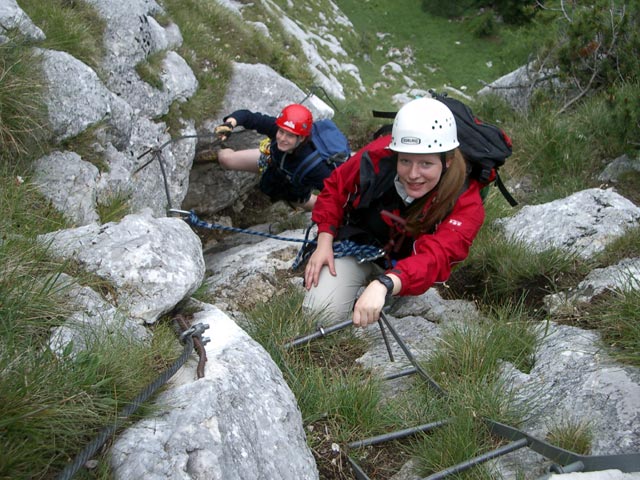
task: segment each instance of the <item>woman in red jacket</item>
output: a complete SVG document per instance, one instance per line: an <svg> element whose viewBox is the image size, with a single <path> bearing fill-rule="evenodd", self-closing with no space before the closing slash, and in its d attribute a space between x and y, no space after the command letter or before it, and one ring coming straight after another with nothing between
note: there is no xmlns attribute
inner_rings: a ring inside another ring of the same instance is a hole
<svg viewBox="0 0 640 480"><path fill-rule="evenodd" d="M313 210L312 219L318 226L317 246L306 265L304 279L307 290L303 304L306 308L324 312L331 324L342 321L352 314L354 325L363 327L377 322L388 295L421 295L436 282L443 282L449 277L452 266L466 258L472 243L484 220L484 210L480 191L483 185L467 176L467 165L458 148L457 130L453 113L442 103L432 98L419 98L408 103L400 109L394 121L391 136L380 137L359 151L328 178ZM359 262L352 256L334 258L333 242L346 239L365 245L375 245L384 249L385 257L372 262ZM364 286L364 290L354 303L358 292Z"/></svg>

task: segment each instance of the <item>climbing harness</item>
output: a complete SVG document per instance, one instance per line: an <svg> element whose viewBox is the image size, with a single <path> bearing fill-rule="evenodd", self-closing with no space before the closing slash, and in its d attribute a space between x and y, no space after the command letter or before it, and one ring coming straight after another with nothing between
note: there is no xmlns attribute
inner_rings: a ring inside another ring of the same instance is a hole
<svg viewBox="0 0 640 480"><path fill-rule="evenodd" d="M625 472L640 472L640 453L605 455L580 455L553 445L512 427L488 418L482 418L493 435L509 442L495 449L426 477L421 480L440 480L452 475L460 473L493 459L524 448L528 448L554 462L548 469L553 473L590 472L615 469ZM383 380L389 380L417 373L421 376L437 395L446 397L447 393L418 363L409 349L387 318L385 313L381 312L379 323L380 327L386 326L412 366L404 371L384 377ZM348 444L348 449L355 449L400 439L434 430L450 423L450 419L438 421L377 436ZM284 348L303 345L317 338L323 337L332 332L346 328L353 324L350 320L320 330L312 334L300 337L284 344ZM351 455L347 455L348 461L357 480L370 480L370 478ZM389 354L391 351L383 330L383 337ZM548 475L540 478L539 480L547 479ZM390 361L394 360L390 353Z"/></svg>
<svg viewBox="0 0 640 480"><path fill-rule="evenodd" d="M179 370L189 358L197 342L202 348L210 339L201 335L209 328L209 324L198 323L188 328L181 333L180 340L185 345L182 353L178 359L171 365L157 378L144 389L125 407L119 413L113 422L103 429L97 437L85 447L63 471L58 477L58 480L67 480L72 478L98 451L114 434L123 424L126 419L130 416ZM183 317L178 323L186 326Z"/></svg>
<svg viewBox="0 0 640 480"><path fill-rule="evenodd" d="M268 136L260 142L259 147L260 154L258 162L258 169L260 174L263 174L271 162L270 148L271 140Z"/></svg>

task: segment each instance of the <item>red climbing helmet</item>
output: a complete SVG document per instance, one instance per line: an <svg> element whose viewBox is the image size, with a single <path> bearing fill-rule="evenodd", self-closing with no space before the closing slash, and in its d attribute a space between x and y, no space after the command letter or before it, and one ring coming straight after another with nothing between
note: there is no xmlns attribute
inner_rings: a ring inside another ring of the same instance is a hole
<svg viewBox="0 0 640 480"><path fill-rule="evenodd" d="M292 104L285 107L277 118L276 123L281 129L299 136L307 137L311 135L311 130L313 119L311 111L302 105L298 104Z"/></svg>

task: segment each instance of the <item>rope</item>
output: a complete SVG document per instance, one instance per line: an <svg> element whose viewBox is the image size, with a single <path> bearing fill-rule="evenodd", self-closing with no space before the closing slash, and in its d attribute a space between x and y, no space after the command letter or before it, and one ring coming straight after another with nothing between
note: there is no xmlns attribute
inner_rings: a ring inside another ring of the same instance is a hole
<svg viewBox="0 0 640 480"><path fill-rule="evenodd" d="M157 389L163 385L179 370L189 357L194 347L194 336L200 337L204 329L208 328L208 325L198 324L182 334L181 339L185 339L185 346L183 352L179 358L154 381L150 384L133 399L131 403L121 410L113 423L102 430L100 434L83 449L75 458L72 463L65 468L58 478L58 480L67 480L72 478L84 464L92 458L95 454L123 423L125 419L135 412L145 401L149 399Z"/></svg>
<svg viewBox="0 0 640 480"><path fill-rule="evenodd" d="M299 243L303 244L299 251L293 264L291 269L295 270L299 267L301 263L309 257L313 251L312 247L317 245L317 241L308 239L311 228L311 226L308 227L304 239L280 236L263 232L226 226L219 224L205 222L198 217L193 210L189 212L179 212L188 214L186 221L196 227L210 229L216 229L232 232L250 234L279 240ZM378 247L370 245L361 245L349 240L345 240L333 243L334 256L338 258L346 256L353 256L361 263L367 261L372 261L385 255L385 251Z"/></svg>
<svg viewBox="0 0 640 480"><path fill-rule="evenodd" d="M225 226L220 224L210 223L203 221L196 215L194 211L190 211L187 220L192 225L201 228L212 229L216 229L224 231L249 234L264 237L293 242L305 243L305 240L298 238L283 237L268 233L234 227Z"/></svg>
<svg viewBox="0 0 640 480"><path fill-rule="evenodd" d="M257 231L225 226L220 224L208 223L198 218L194 211L188 212L172 208L172 202L170 197L168 181L164 166L162 152L165 147L170 144L186 138L199 138L212 135L185 135L170 140L158 147L149 149L140 155L139 159L151 153L153 157L134 171L133 176L157 159L159 164L164 183L164 187L168 205L168 211L186 216L188 223L196 227L210 229L216 229L224 231L250 234L285 241L303 243L292 266L294 271L313 253L313 246L317 245L316 241L308 239L311 226L308 228L304 239L284 237ZM374 260L385 256L385 250L371 245L361 245L349 240L333 243L334 256L338 258L346 256L353 256L361 263ZM308 98L310 94L303 100L304 101Z"/></svg>

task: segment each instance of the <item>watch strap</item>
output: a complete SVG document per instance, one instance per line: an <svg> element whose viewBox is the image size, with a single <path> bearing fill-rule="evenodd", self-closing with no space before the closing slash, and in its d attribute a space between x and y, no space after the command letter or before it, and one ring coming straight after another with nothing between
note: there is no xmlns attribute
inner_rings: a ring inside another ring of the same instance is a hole
<svg viewBox="0 0 640 480"><path fill-rule="evenodd" d="M376 278L379 282L383 284L387 289L387 296L391 296L393 292L394 286L393 280L388 276L384 274L377 276Z"/></svg>

